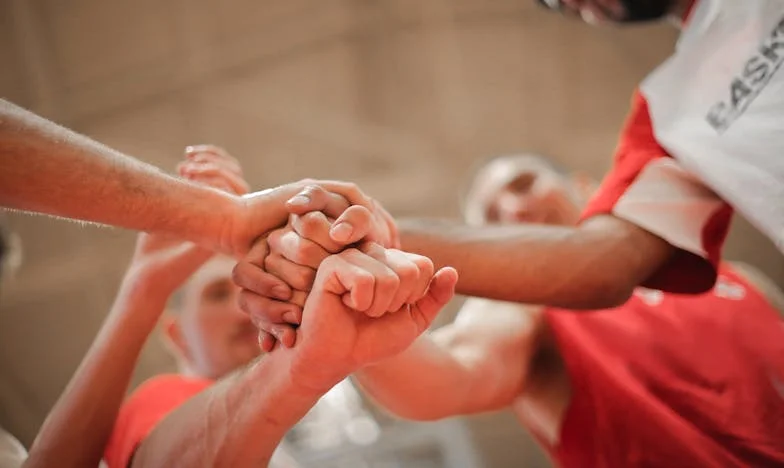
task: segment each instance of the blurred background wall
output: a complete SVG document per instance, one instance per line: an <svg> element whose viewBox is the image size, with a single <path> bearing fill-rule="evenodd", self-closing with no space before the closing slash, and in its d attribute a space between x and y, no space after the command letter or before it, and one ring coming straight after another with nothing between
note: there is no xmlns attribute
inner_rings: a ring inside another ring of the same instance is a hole
<svg viewBox="0 0 784 468"><path fill-rule="evenodd" d="M458 194L477 162L485 158L509 152L536 151L599 178L608 167L634 85L671 51L677 32L665 25L632 30L596 29L539 10L532 0L255 0L115 0L0 0L0 95L100 141L163 168L172 169L189 143L221 144L242 161L251 186L262 188L307 176L354 180L397 215L458 217ZM89 345L111 303L134 242L134 234L12 213L7 221L23 240L25 264L4 286L0 303L0 423L28 444ZM486 466L548 466L543 456L508 413L467 419ZM782 285L784 265L773 247L746 223L738 221L727 250L730 257L755 263ZM155 373L175 369L158 340L152 338L140 361L134 384Z"/></svg>

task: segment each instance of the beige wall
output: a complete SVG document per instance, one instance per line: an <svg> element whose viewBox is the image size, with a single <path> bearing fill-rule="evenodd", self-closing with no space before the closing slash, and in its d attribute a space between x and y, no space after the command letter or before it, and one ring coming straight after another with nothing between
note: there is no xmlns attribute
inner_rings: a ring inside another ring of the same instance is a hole
<svg viewBox="0 0 784 468"><path fill-rule="evenodd" d="M613 146L634 85L670 51L676 33L665 26L633 30L595 30L538 10L531 0L380 0L373 2L354 0L195 1L1 0L0 5L0 94L139 158L167 168L173 167L187 144L209 142L223 145L242 160L250 183L259 188L307 176L355 180L399 215L457 215L457 194L477 160L502 153L535 150L600 178L610 163ZM28 443L89 344L111 302L134 240L133 234L13 214L10 224L25 240L25 264L14 280L4 286L0 319L0 422ZM476 418L473 423L491 467L544 464L507 415ZM745 224L735 231L727 252L757 264L781 283L783 270L780 255L759 235ZM172 367L160 345L153 339L140 360L137 380Z"/></svg>

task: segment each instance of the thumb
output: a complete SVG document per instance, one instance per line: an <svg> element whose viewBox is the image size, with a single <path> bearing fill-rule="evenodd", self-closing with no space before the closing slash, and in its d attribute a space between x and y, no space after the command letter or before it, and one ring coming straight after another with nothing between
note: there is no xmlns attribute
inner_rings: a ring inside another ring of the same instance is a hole
<svg viewBox="0 0 784 468"><path fill-rule="evenodd" d="M454 297L455 289L458 279L458 273L453 267L445 267L436 272L424 297L423 297L412 306L412 314L417 323L420 332L424 332L431 324L442 308Z"/></svg>
<svg viewBox="0 0 784 468"><path fill-rule="evenodd" d="M354 205L345 210L336 220L330 230L330 237L336 242L346 245L354 243L363 239L372 232L372 213L366 208L359 205Z"/></svg>

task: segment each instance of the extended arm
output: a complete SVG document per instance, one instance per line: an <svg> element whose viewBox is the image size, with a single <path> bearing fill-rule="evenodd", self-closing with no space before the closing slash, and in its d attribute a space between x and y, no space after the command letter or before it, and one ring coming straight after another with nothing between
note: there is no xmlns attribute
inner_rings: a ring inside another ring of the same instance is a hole
<svg viewBox="0 0 784 468"><path fill-rule="evenodd" d="M6 101L0 100L0 204L7 207L145 231L165 232L214 247L218 246L222 228L238 205L236 197L169 176L152 166L122 154L90 139L57 125Z"/></svg>
<svg viewBox="0 0 784 468"><path fill-rule="evenodd" d="M430 324L437 313L453 296L456 273L451 269L443 269L433 275L430 260L396 251L370 247L367 254L351 249L327 259L320 267L311 293L303 310L302 341L297 348L280 348L267 355L248 369L193 398L163 420L141 444L133 460L133 466L265 466L285 432L303 416L327 390L364 365L383 360L409 346ZM369 316L388 309L393 313L374 318ZM413 300L410 306L400 305Z"/></svg>
<svg viewBox="0 0 784 468"><path fill-rule="evenodd" d="M283 436L318 400L324 392L299 385L291 378L291 350L280 350L266 356L246 369L222 381L188 401L165 418L142 443L134 456L132 467L203 466L266 466Z"/></svg>
<svg viewBox="0 0 784 468"><path fill-rule="evenodd" d="M25 466L34 467L60 466L65 467L97 466L101 459L139 355L146 340L152 332L172 293L211 256L211 252L187 243L164 237L141 234L132 263L124 278L112 309L87 354L46 420L31 449L29 458ZM210 148L210 151L194 154L198 159L180 164L180 174L192 180L239 193L247 191L240 168L219 148Z"/></svg>
<svg viewBox="0 0 784 468"><path fill-rule="evenodd" d="M527 377L530 362L537 349L541 315L538 311L521 305L476 299L469 299L454 322L418 339L412 346L402 353L375 365L367 367L356 373L355 378L368 395L388 410L401 417L418 420L431 420L498 409L509 405L514 397L520 394Z"/></svg>
<svg viewBox="0 0 784 468"><path fill-rule="evenodd" d="M100 461L141 350L165 306L167 298L156 294L151 294L138 284L128 281L120 292L107 320L63 394L47 418L32 447L25 467L42 467L53 466L70 467L97 466Z"/></svg>
<svg viewBox="0 0 784 468"><path fill-rule="evenodd" d="M522 225L479 228L431 221L420 222L412 221L399 223L402 248L430 257L438 265L452 265L461 273L457 291L462 294L523 303L542 304L575 309L592 309L613 307L625 302L634 289L667 262L674 250L667 242L627 221L610 216L596 216L576 228L541 225Z"/></svg>

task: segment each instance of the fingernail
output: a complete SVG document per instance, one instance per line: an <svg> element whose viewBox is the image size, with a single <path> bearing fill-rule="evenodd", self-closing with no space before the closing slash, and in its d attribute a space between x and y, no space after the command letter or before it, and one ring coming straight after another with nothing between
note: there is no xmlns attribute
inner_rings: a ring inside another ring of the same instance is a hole
<svg viewBox="0 0 784 468"><path fill-rule="evenodd" d="M195 152L195 147L193 146L187 146L185 149L185 153L187 154Z"/></svg>
<svg viewBox="0 0 784 468"><path fill-rule="evenodd" d="M289 290L286 288L282 286L276 286L274 287L273 287L271 292L272 292L274 298L281 300L285 300L289 298Z"/></svg>
<svg viewBox="0 0 784 468"><path fill-rule="evenodd" d="M304 206L305 205L309 204L311 200L308 196L301 194L299 194L290 199L288 203L292 205Z"/></svg>
<svg viewBox="0 0 784 468"><path fill-rule="evenodd" d="M294 311L289 311L284 313L282 317L284 321L285 321L290 324L297 324L298 322L297 315Z"/></svg>
<svg viewBox="0 0 784 468"><path fill-rule="evenodd" d="M330 233L332 238L337 241L347 241L353 232L353 228L350 224L343 222L331 227Z"/></svg>

